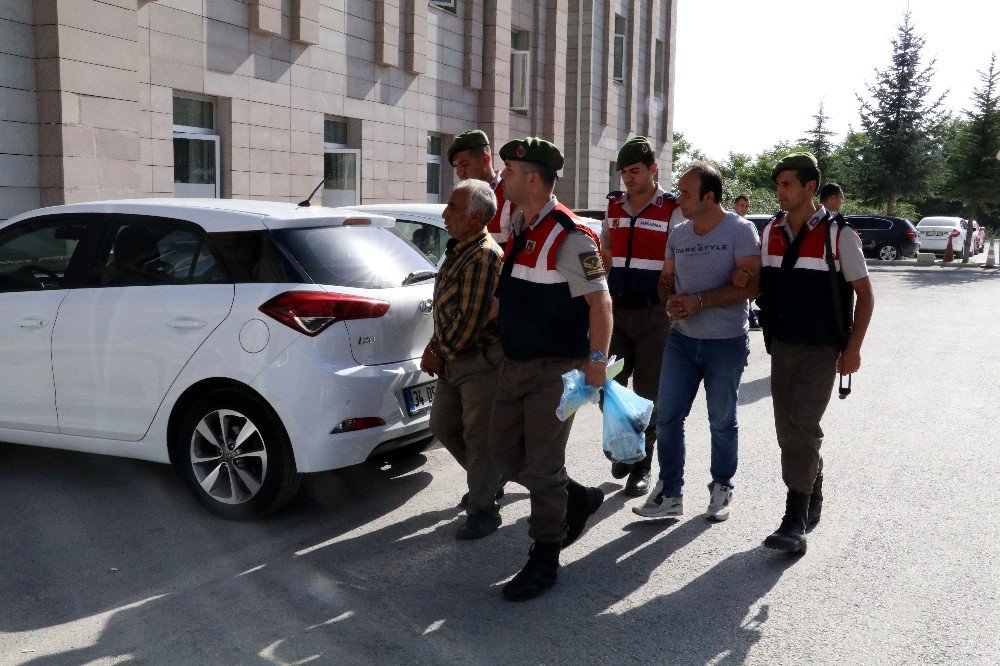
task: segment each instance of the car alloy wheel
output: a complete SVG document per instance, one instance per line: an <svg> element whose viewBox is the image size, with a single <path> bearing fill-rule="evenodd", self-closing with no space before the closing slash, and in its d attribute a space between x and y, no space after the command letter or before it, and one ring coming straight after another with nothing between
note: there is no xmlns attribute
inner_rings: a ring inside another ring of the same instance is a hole
<svg viewBox="0 0 1000 666"><path fill-rule="evenodd" d="M268 458L267 449L258 428L249 417L236 411L223 409L211 412L203 417L192 434L190 449L190 462L196 478L203 490L217 501L226 504L239 504L250 500L260 491L267 473Z"/></svg>
<svg viewBox="0 0 1000 666"><path fill-rule="evenodd" d="M173 459L180 469L190 490L202 505L222 517L240 520L253 519L274 511L288 502L297 490L301 477L297 472L288 436L279 418L265 401L248 390L220 389L198 398L189 406L173 436Z"/></svg>
<svg viewBox="0 0 1000 666"><path fill-rule="evenodd" d="M879 259L887 261L894 261L900 259L900 251L894 245L888 244L881 247L878 252Z"/></svg>

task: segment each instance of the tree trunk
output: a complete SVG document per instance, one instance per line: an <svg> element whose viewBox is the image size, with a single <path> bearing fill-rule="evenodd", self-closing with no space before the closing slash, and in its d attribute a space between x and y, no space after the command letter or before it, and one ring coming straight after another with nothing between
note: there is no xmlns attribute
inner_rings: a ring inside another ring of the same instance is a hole
<svg viewBox="0 0 1000 666"><path fill-rule="evenodd" d="M893 216L894 212L894 196L890 195L887 201L887 216Z"/></svg>

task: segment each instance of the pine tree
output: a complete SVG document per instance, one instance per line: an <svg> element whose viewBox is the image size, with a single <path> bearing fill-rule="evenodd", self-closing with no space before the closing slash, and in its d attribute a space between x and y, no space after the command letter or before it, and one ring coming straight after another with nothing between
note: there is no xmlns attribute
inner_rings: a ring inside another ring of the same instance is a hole
<svg viewBox="0 0 1000 666"><path fill-rule="evenodd" d="M963 118L958 124L956 135L949 157L950 174L948 193L964 202L967 216L981 221L986 205L1000 203L1000 116L1000 72L996 68L996 58L995 53L991 58L988 70L979 72L983 87L974 90L972 95L973 109L964 111Z"/></svg>
<svg viewBox="0 0 1000 666"><path fill-rule="evenodd" d="M892 43L892 63L884 70L876 70L876 83L868 87L871 101L858 96L862 129L868 139L860 152L857 168L862 196L872 203L885 202L887 214L892 215L895 199L923 194L943 164L939 133L946 116L941 107L944 96L928 102L935 61L921 68L921 51L926 40L917 34L907 11Z"/></svg>
<svg viewBox="0 0 1000 666"><path fill-rule="evenodd" d="M834 147L829 138L836 133L828 129L829 116L825 114L823 101L821 101L817 114L813 116L815 124L799 142L807 148L816 158L824 178L829 180L828 173L831 165L829 159Z"/></svg>

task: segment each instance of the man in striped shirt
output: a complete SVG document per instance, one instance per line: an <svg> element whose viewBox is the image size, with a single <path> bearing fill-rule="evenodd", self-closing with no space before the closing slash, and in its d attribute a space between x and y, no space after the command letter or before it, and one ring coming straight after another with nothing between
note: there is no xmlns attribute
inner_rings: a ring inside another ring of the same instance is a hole
<svg viewBox="0 0 1000 666"><path fill-rule="evenodd" d="M494 531L501 523L497 499L501 485L500 473L489 453L487 441L499 366L504 358L490 311L502 269L502 252L485 228L496 211L496 199L489 185L481 180L469 179L460 182L453 191L442 215L450 237L443 262L435 281L433 307L434 336L425 349L421 363L422 371L438 378L430 419L430 429L467 472L468 494L464 499L468 517L455 536L460 539L480 538Z"/></svg>

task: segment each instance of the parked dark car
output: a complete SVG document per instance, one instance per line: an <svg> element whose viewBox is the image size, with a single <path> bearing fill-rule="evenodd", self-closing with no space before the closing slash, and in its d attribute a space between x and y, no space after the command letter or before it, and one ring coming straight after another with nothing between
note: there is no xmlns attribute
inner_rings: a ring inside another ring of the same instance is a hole
<svg viewBox="0 0 1000 666"><path fill-rule="evenodd" d="M866 256L889 261L915 256L918 252L920 247L917 230L912 222L905 218L875 215L856 215L845 215L846 220L856 229L861 239L863 252Z"/></svg>
<svg viewBox="0 0 1000 666"><path fill-rule="evenodd" d="M749 214L744 218L753 223L756 228L759 237L761 235L764 227L774 216L766 214Z"/></svg>

